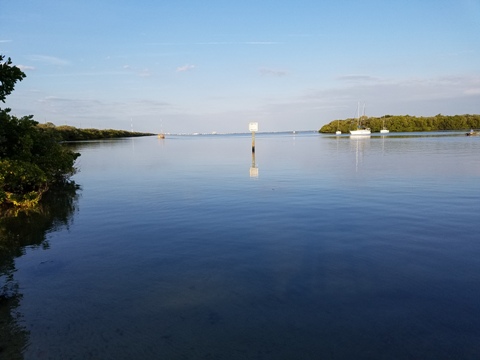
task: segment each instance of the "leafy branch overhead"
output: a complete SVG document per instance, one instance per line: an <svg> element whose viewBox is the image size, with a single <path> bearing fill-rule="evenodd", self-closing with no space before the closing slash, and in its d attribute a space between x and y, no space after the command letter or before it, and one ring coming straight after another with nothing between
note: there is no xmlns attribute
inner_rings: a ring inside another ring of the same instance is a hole
<svg viewBox="0 0 480 360"><path fill-rule="evenodd" d="M21 81L27 76L18 67L12 66L12 62L10 58L4 61L4 55L0 55L0 100L4 103L6 97L13 92L15 85L17 81Z"/></svg>

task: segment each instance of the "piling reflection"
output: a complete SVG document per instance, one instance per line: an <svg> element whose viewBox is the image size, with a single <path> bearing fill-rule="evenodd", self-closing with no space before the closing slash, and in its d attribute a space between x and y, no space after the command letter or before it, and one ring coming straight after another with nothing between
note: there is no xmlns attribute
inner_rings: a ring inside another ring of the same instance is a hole
<svg viewBox="0 0 480 360"><path fill-rule="evenodd" d="M250 169L250 177L253 178L257 178L258 176L258 168L256 167L255 158L255 153L256 152L252 151L252 163Z"/></svg>
<svg viewBox="0 0 480 360"><path fill-rule="evenodd" d="M0 211L0 358L11 359L23 359L23 353L28 345L29 332L22 323L22 315L19 310L20 301L22 296L18 282L14 279L15 267L15 259L25 254L26 248L37 247L48 248L49 244L45 236L51 232L70 225L74 214L78 208L78 186L72 183L58 189L49 191L36 208L28 210L18 210L6 209Z"/></svg>

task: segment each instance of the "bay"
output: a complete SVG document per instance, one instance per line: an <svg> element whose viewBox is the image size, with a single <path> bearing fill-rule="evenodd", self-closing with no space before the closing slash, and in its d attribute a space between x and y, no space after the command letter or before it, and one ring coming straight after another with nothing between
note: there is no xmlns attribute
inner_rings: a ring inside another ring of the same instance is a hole
<svg viewBox="0 0 480 360"><path fill-rule="evenodd" d="M475 359L480 355L480 246L478 234L480 215L480 139L457 133L393 134L363 138L312 133L257 134L255 155L251 153L251 139L249 134L151 137L80 143L75 148L82 154L74 180L80 185L68 219L46 230L42 245L27 246L22 256L15 257L13 278L18 287L19 301L13 310L18 316L15 325L24 329L24 342L17 355L26 359L380 359Z"/></svg>

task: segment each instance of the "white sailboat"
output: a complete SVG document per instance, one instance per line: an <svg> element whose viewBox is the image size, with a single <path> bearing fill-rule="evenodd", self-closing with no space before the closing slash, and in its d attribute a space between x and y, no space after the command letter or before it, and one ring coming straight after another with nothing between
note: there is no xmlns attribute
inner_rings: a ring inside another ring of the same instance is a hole
<svg viewBox="0 0 480 360"><path fill-rule="evenodd" d="M385 128L385 117L383 117L383 121L382 130L381 128L380 133L389 133L389 130Z"/></svg>
<svg viewBox="0 0 480 360"><path fill-rule="evenodd" d="M352 135L371 135L371 130L368 128L364 129L351 130L350 133Z"/></svg>
<svg viewBox="0 0 480 360"><path fill-rule="evenodd" d="M357 104L357 129L355 130L350 130L350 134L353 135L369 135L372 133L371 132L370 128L362 128L361 126L361 122L359 112L359 104ZM366 117L365 116L365 105L364 103L363 114L362 118Z"/></svg>
<svg viewBox="0 0 480 360"><path fill-rule="evenodd" d="M336 135L341 135L342 132L339 130L339 121L337 118L337 128Z"/></svg>

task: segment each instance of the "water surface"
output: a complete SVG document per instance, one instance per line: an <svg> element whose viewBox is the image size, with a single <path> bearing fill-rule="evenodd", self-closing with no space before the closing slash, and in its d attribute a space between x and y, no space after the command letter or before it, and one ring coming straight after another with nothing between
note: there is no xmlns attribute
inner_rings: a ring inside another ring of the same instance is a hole
<svg viewBox="0 0 480 360"><path fill-rule="evenodd" d="M306 133L302 134L256 134L256 156L252 157L250 135L172 136L162 140L152 137L78 144L80 172L73 178L81 186L68 220L46 231L44 246L27 246L25 254L14 259L14 276L21 297L15 309L26 340L21 351L25 359L414 359L474 359L480 357L480 244L478 238L480 201L480 138L451 133L375 136L364 138L339 137Z"/></svg>

